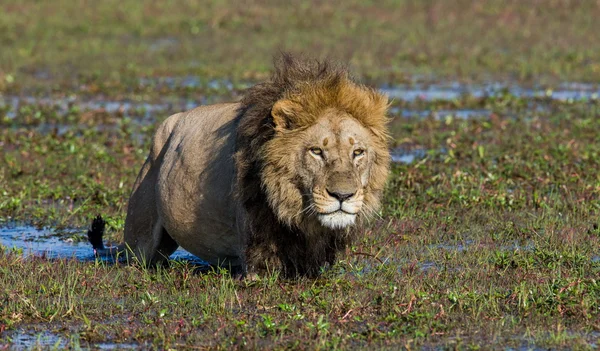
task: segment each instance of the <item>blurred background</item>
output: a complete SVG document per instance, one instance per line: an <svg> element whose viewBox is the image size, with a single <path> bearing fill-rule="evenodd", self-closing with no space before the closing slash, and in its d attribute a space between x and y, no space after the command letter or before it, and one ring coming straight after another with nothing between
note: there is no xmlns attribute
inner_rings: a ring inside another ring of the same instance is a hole
<svg viewBox="0 0 600 351"><path fill-rule="evenodd" d="M388 84L447 79L466 81L518 81L551 84L561 81L596 82L600 76L600 1L540 0L500 0L478 1L464 0L430 1L393 0L367 1L360 0L332 1L311 0L292 2L270 0L142 1L107 0L103 1L70 0L38 1L2 0L0 11L0 91L82 89L81 84L94 84L86 89L110 87L110 94L132 89L141 77L198 77L202 82L217 78L235 82L262 79L270 69L273 55L282 49L305 53L319 57L330 56L349 63L358 76L369 81Z"/></svg>

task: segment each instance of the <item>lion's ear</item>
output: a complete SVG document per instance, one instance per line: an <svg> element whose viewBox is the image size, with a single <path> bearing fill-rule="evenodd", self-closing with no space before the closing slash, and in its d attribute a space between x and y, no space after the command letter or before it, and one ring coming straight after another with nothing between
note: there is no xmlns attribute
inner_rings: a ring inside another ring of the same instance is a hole
<svg viewBox="0 0 600 351"><path fill-rule="evenodd" d="M274 104L272 108L271 114L273 118L275 125L276 129L283 130L288 130L293 129L295 125L294 121L297 117L300 111L301 107L296 103L290 100L285 99L281 99Z"/></svg>

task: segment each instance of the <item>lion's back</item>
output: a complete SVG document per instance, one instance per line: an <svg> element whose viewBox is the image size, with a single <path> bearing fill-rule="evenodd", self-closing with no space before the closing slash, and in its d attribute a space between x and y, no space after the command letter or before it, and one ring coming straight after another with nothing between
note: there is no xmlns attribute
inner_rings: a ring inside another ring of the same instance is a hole
<svg viewBox="0 0 600 351"><path fill-rule="evenodd" d="M235 229L235 205L232 190L235 172L233 158L236 131L235 120L239 106L235 103L204 106L185 112L176 114L166 119L157 130L153 142L153 149L159 157L160 168L157 181L157 202L159 213L169 234L185 249L210 262L216 260L239 255L240 245Z"/></svg>

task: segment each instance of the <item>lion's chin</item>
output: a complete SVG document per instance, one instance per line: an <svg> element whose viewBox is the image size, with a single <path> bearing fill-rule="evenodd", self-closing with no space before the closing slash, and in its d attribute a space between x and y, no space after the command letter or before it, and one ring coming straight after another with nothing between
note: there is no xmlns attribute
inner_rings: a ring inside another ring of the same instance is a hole
<svg viewBox="0 0 600 351"><path fill-rule="evenodd" d="M326 227L332 229L341 229L345 228L354 224L356 219L356 214L350 214L340 210L335 212L327 214L319 214L318 218L321 224Z"/></svg>

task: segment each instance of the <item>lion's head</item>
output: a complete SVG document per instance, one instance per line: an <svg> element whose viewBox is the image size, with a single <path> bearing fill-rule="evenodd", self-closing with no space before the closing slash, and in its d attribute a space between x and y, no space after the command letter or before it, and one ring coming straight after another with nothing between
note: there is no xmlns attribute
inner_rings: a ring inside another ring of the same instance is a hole
<svg viewBox="0 0 600 351"><path fill-rule="evenodd" d="M387 177L390 159L387 144L386 122L387 98L375 90L359 84L350 78L346 69L328 62L301 60L288 55L283 55L276 63L276 70L270 81L255 86L249 90L242 101L238 130L236 157L238 195L248 214L253 238L260 241L271 236L275 243L298 235L313 241L308 244L303 241L300 245L319 245L337 250L346 245L347 240L323 239L326 233L341 233L378 209L381 194Z"/></svg>
<svg viewBox="0 0 600 351"><path fill-rule="evenodd" d="M290 224L297 224L314 217L324 226L331 229L342 229L355 223L358 216L363 216L377 210L379 206L379 196L387 175L389 159L385 130L385 113L388 99L374 91L357 85L349 80L341 78L333 84L329 81L305 86L286 94L274 104L271 112L275 127L275 135L265 145L262 182L272 209L276 211L279 218Z"/></svg>

